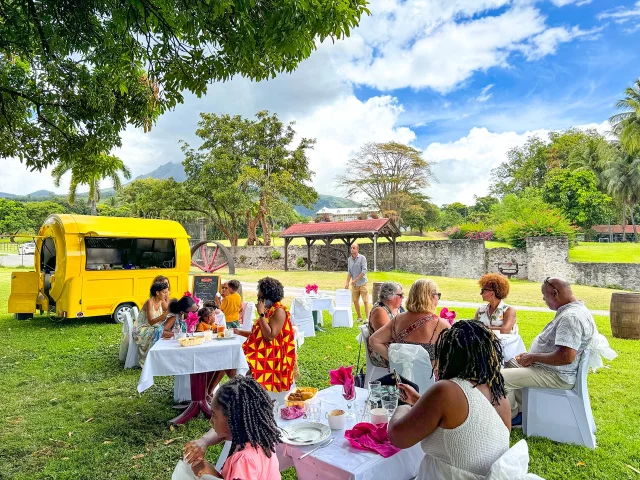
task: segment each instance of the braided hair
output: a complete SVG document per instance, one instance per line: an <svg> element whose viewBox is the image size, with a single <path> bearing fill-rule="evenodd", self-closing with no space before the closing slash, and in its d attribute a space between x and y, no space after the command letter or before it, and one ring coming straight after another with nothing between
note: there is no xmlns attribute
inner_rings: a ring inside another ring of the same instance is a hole
<svg viewBox="0 0 640 480"><path fill-rule="evenodd" d="M245 444L250 443L254 448L261 447L268 459L276 451L276 447L281 441L280 431L277 427L273 411L273 403L266 391L257 381L248 376L239 375L220 386L214 398L212 407L219 407L226 418L231 432L232 442L232 451L244 449Z"/></svg>
<svg viewBox="0 0 640 480"><path fill-rule="evenodd" d="M435 357L437 365L439 379L449 379L457 377L479 384L488 384L491 394L491 402L494 406L499 404L501 398L506 397L506 393L501 368L503 361L502 345L496 335L479 321L471 320L455 322L449 329L443 330L435 343Z"/></svg>

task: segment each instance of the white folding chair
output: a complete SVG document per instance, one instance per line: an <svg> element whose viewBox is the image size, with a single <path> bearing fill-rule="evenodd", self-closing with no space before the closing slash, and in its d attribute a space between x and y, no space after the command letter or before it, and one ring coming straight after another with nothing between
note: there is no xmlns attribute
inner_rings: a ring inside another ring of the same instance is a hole
<svg viewBox="0 0 640 480"><path fill-rule="evenodd" d="M133 338L133 326L132 313L137 319L138 311L137 307L133 307L131 311L125 311L124 314L125 320L122 327L122 337L120 349L120 356L119 354L120 361L124 361L124 368L126 369L140 366L137 346Z"/></svg>
<svg viewBox="0 0 640 480"><path fill-rule="evenodd" d="M256 308L255 303L251 302L246 302L245 309L244 307L242 320L241 329L247 331L251 331L253 323L255 316Z"/></svg>
<svg viewBox="0 0 640 480"><path fill-rule="evenodd" d="M365 379L366 385L370 381L380 378L388 373L387 369L383 367L374 366L371 361L368 348L367 346L369 337L368 326L365 324L359 326L360 332L358 338L366 355L366 368Z"/></svg>
<svg viewBox="0 0 640 480"><path fill-rule="evenodd" d="M425 349L420 345L404 344L391 344L389 347L389 358L390 370L395 368L398 374L402 376L407 380L411 381L418 385L420 394L423 394L430 386L434 384L433 371L429 355Z"/></svg>
<svg viewBox="0 0 640 480"><path fill-rule="evenodd" d="M296 350L300 348L304 343L304 333L300 331L298 326L297 325L293 325L294 336L294 340L296 348Z"/></svg>
<svg viewBox="0 0 640 480"><path fill-rule="evenodd" d="M591 449L596 447L595 433L596 429L590 403L587 385L589 350L585 350L582 354L574 388L569 390L538 388L523 388L522 422L523 432L528 436L534 435L548 438L557 442L583 445Z"/></svg>
<svg viewBox="0 0 640 480"><path fill-rule="evenodd" d="M331 312L332 318L332 327L346 327L353 328L353 319L351 303L351 295L349 290L343 289L336 289L336 295L335 306Z"/></svg>
<svg viewBox="0 0 640 480"><path fill-rule="evenodd" d="M300 333L303 333L305 338L312 337L316 337L312 313L312 306L310 302L306 303L294 297L291 307L291 320L293 325L298 325Z"/></svg>

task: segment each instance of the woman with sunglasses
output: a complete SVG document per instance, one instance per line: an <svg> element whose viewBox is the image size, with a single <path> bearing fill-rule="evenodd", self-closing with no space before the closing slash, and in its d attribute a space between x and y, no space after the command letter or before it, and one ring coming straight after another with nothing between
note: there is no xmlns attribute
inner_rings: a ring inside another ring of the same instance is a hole
<svg viewBox="0 0 640 480"><path fill-rule="evenodd" d="M396 282L384 282L380 288L378 301L373 306L371 310L367 325L368 331L368 335L366 345L371 362L374 366L388 368L389 366L388 361L373 350L371 348L368 340L371 335L395 318L398 314L406 311L401 307L404 297L402 285Z"/></svg>
<svg viewBox="0 0 640 480"><path fill-rule="evenodd" d="M414 344L422 346L433 361L435 343L440 333L444 330L450 328L449 322L438 317L435 312L441 295L438 291L437 286L433 281L426 279L419 279L414 282L410 289L405 308L406 312L399 314L388 323L374 333L369 339L369 346L382 357L388 361L388 346L393 343Z"/></svg>
<svg viewBox="0 0 640 480"><path fill-rule="evenodd" d="M478 308L475 315L475 320L479 320L488 328L492 330L496 333L508 334L512 333L514 334L518 333L518 327L516 323L516 313L515 308L505 303L504 300L508 295L510 286L508 279L503 275L496 273L490 273L480 277L479 284L481 288L480 294L482 298L487 304Z"/></svg>

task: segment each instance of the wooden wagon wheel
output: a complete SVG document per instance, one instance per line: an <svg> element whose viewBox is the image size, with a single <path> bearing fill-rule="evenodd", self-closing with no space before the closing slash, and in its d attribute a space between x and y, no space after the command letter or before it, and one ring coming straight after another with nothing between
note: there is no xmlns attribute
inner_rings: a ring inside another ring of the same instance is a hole
<svg viewBox="0 0 640 480"><path fill-rule="evenodd" d="M212 240L203 240L205 241L200 241L191 247L191 265L194 266L207 273L211 273L219 270L228 266L229 274L235 274L235 267L232 254L231 254L230 250L219 242ZM226 260L225 262L214 266L215 261L219 252L222 252ZM210 258L207 252L207 244L210 243L214 244L215 248ZM193 256L200 250L201 261L196 261Z"/></svg>

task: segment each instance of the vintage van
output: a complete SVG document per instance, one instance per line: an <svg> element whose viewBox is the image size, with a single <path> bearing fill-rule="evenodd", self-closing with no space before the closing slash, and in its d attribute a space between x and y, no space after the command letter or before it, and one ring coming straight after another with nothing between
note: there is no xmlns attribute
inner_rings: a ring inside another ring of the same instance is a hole
<svg viewBox="0 0 640 480"><path fill-rule="evenodd" d="M191 260L189 237L182 225L174 221L133 218L105 217L59 214L48 217L38 233L34 258L34 271L12 273L8 310L19 319L31 318L36 311L47 312L63 318L110 315L119 323L124 322L124 313L134 306L140 308L148 297L151 284L156 275L164 275L169 279L172 296L179 297L189 289L189 272Z"/></svg>

